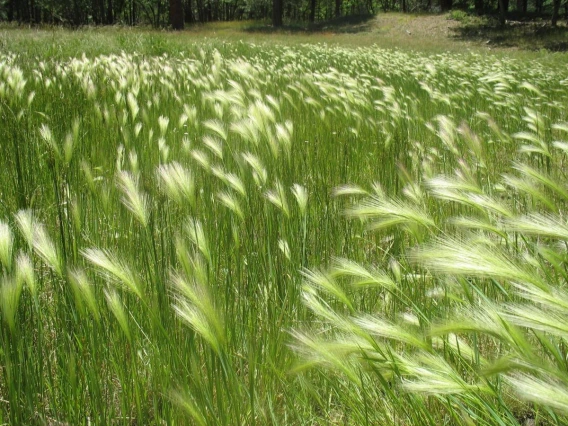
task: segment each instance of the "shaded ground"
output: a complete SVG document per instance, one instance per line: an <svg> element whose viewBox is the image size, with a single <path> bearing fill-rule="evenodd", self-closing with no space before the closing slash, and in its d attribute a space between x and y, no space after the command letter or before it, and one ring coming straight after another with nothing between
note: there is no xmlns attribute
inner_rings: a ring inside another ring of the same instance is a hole
<svg viewBox="0 0 568 426"><path fill-rule="evenodd" d="M289 24L277 30L268 23L247 23L241 29L249 34L336 35L359 35L363 44L376 43L382 46L400 47L404 45L417 50L426 49L433 46L441 47L445 44L448 50L463 49L464 45L490 50L496 49L545 50L559 52L568 51L568 28L564 22L559 22L558 28L552 28L549 20L536 18L526 21L515 20L514 14L504 28L499 27L497 18L492 16L481 17L460 13L442 14L418 14L380 13L375 16L354 16L310 24Z"/></svg>
<svg viewBox="0 0 568 426"><path fill-rule="evenodd" d="M280 28L276 28L267 23L260 23L256 22L248 24L243 28L245 32L254 33L267 33L269 34L285 32L292 33L321 33L323 32L353 34L372 31L374 26L375 17L371 15L355 15L353 16L343 17L327 21L322 21L314 23L298 23L287 24Z"/></svg>
<svg viewBox="0 0 568 426"><path fill-rule="evenodd" d="M446 15L433 14L411 15L400 14L391 16L390 14L381 14L376 17L376 30L379 34L387 37L394 38L402 36L410 43L419 47L428 40L446 40L460 24L459 22L447 19ZM399 19L393 19L396 15Z"/></svg>
<svg viewBox="0 0 568 426"><path fill-rule="evenodd" d="M561 21L556 28L551 27L550 20L544 20L540 18L536 18L529 20L521 20L513 15L506 23L505 27L500 27L496 18L488 17L481 18L473 17L467 17L457 26L453 30L453 38L462 41L473 42L486 45L489 47L514 48L525 50L539 50L543 49L555 52L563 52L568 50L568 28L565 22Z"/></svg>

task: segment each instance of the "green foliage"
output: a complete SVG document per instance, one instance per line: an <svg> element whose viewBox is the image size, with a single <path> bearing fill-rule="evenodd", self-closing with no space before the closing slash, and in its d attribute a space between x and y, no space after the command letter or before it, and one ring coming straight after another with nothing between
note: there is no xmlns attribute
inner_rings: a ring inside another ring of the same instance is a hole
<svg viewBox="0 0 568 426"><path fill-rule="evenodd" d="M465 22L469 19L469 14L465 11L458 9L454 10L452 10L448 13L447 18L453 20L461 22Z"/></svg>

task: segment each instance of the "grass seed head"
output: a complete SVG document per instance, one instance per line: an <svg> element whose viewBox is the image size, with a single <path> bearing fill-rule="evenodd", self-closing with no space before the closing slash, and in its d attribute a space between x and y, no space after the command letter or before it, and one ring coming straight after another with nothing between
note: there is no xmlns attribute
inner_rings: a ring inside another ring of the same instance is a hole
<svg viewBox="0 0 568 426"><path fill-rule="evenodd" d="M300 213L301 216L305 216L307 209L308 198L308 194L306 190L303 186L298 184L294 184L291 190L297 202Z"/></svg>
<svg viewBox="0 0 568 426"><path fill-rule="evenodd" d="M16 280L3 276L5 277L0 278L0 305L3 318L11 331L14 332L16 324L16 315L18 310L20 298L23 286Z"/></svg>
<svg viewBox="0 0 568 426"><path fill-rule="evenodd" d="M122 301L121 301L120 297L116 291L112 290L105 289L104 292L108 307L119 324L121 329L129 341L133 340L132 339L126 311Z"/></svg>
<svg viewBox="0 0 568 426"><path fill-rule="evenodd" d="M82 269L74 269L69 272L69 281L72 287L77 303L85 303L92 316L98 321L100 317L98 306L93 290L93 287L86 274Z"/></svg>
<svg viewBox="0 0 568 426"><path fill-rule="evenodd" d="M36 224L33 229L33 248L35 252L45 263L48 266L61 277L63 277L63 261L55 245L49 236L43 224Z"/></svg>
<svg viewBox="0 0 568 426"><path fill-rule="evenodd" d="M117 176L117 184L119 189L123 195L121 199L122 202L125 206L133 215L143 227L147 227L149 218L148 207L148 201L147 197L139 188L138 177L127 171L120 171Z"/></svg>
<svg viewBox="0 0 568 426"><path fill-rule="evenodd" d="M14 236L10 227L6 222L0 221L0 263L5 267L7 271L11 271L12 268Z"/></svg>
<svg viewBox="0 0 568 426"><path fill-rule="evenodd" d="M526 373L515 373L505 377L506 381L517 395L523 399L530 402L544 405L564 414L568 414L568 389L565 381L561 381L552 375L547 375L542 378L536 377Z"/></svg>
<svg viewBox="0 0 568 426"><path fill-rule="evenodd" d="M37 295L37 283L33 267L32 261L29 256L25 253L19 252L16 259L16 281L19 283L24 283L28 288L31 294L34 299Z"/></svg>
<svg viewBox="0 0 568 426"><path fill-rule="evenodd" d="M143 295L140 285L136 276L125 262L119 259L116 255L109 251L96 248L88 248L81 251L82 256L100 271L105 276L142 299ZM80 275L75 275L74 278L80 278L77 282L83 283Z"/></svg>
<svg viewBox="0 0 568 426"><path fill-rule="evenodd" d="M192 173L177 162L172 162L172 163L160 165L157 169L157 173L160 183L160 187L165 194L173 201L180 205L187 203L194 208L196 203L195 192L195 183Z"/></svg>

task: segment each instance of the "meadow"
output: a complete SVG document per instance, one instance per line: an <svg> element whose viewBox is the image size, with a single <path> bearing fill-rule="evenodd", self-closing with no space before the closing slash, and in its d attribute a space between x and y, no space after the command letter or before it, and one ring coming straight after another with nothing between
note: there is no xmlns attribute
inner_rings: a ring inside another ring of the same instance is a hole
<svg viewBox="0 0 568 426"><path fill-rule="evenodd" d="M568 150L568 68L550 63L469 52L431 53L320 44L254 43L205 38L192 41L134 31L108 36L81 31L50 42L49 35L3 38L0 66L0 424L91 425L195 424L200 425L562 425L568 423L568 242L566 165Z"/></svg>

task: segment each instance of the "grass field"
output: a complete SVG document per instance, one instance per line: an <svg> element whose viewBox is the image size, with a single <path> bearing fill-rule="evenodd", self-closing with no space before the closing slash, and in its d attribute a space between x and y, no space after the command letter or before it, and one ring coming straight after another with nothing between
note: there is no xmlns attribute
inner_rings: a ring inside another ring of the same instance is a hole
<svg viewBox="0 0 568 426"><path fill-rule="evenodd" d="M375 425L562 425L568 423L568 298L567 241L568 70L562 55L525 54L486 56L482 50L420 53L408 50L302 43L304 36L323 43L326 35L266 35L256 43L186 33L178 35L126 30L43 31L7 29L1 33L0 74L0 315L0 424L19 424Z"/></svg>
<svg viewBox="0 0 568 426"><path fill-rule="evenodd" d="M274 29L269 22L246 21L216 22L205 24L189 24L183 33L171 33L144 28L114 27L93 28L86 27L81 30L80 35L58 27L25 28L4 23L0 24L0 48L27 52L32 55L52 59L62 57L116 53L122 50L154 55L175 51L184 50L186 45L198 42L204 39L231 42L265 43L290 45L322 43L350 47L376 47L433 53L454 52L461 53L473 51L482 54L503 54L523 60L537 60L544 62L566 63L563 53L568 47L568 28L564 21L560 21L557 28L551 28L549 22L541 19L525 22L509 20L505 28L499 27L496 16L481 17L458 10L448 14L422 14L380 13L375 16L350 16L311 24L288 22L280 29Z"/></svg>

